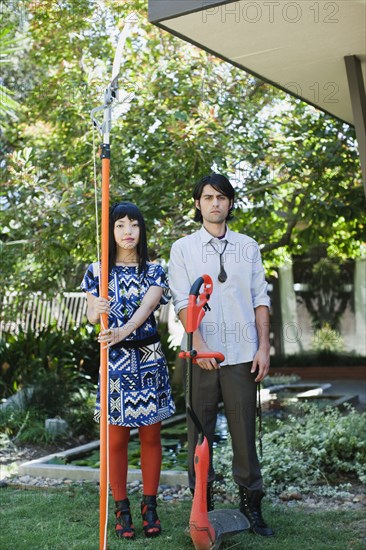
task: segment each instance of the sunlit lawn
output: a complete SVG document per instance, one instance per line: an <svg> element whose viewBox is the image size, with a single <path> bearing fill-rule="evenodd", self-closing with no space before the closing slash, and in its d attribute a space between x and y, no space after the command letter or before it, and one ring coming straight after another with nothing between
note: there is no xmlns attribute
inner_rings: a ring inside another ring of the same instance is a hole
<svg viewBox="0 0 366 550"><path fill-rule="evenodd" d="M8 487L0 490L1 515L0 546L1 550L99 550L99 497L97 487L90 485L81 486L72 486L58 490L54 489L25 490ZM360 550L365 548L365 517L363 511L325 511L320 508L310 512L297 505L291 508L273 505L267 502L264 508L266 518L276 531L276 537L267 539L248 533L244 533L226 541L222 548L227 550L231 548L244 549L264 548L270 550L348 550ZM109 509L108 549L113 550L121 547L162 550L186 550L194 548L184 531L188 523L191 502L165 502L160 504L159 513L163 527L163 535L157 539L149 540L143 536L139 512L140 496L134 494L131 498L134 519L137 530L136 540L132 542L121 541L115 538L113 526L114 522L113 503L111 498Z"/></svg>

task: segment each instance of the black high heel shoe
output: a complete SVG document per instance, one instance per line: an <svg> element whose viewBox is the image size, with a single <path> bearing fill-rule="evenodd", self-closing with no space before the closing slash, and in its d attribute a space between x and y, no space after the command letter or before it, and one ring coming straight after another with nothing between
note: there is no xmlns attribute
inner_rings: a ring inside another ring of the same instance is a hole
<svg viewBox="0 0 366 550"><path fill-rule="evenodd" d="M156 511L157 505L156 496L143 495L143 499L141 505L141 511L143 522L143 527L144 533L146 537L151 538L161 535L161 525Z"/></svg>
<svg viewBox="0 0 366 550"><path fill-rule="evenodd" d="M128 498L119 501L115 501L116 508L115 511L116 520L115 521L115 532L117 537L129 540L133 540L135 537L135 531L132 519L130 508L130 503Z"/></svg>

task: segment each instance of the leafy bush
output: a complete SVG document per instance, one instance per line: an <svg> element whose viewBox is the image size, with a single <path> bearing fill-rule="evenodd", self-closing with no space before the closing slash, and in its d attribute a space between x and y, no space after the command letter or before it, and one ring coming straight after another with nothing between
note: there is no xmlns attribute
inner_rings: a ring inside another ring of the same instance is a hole
<svg viewBox="0 0 366 550"><path fill-rule="evenodd" d="M9 440L15 443L29 443L46 444L67 438L71 435L74 437L83 436L87 439L92 439L98 437L98 425L94 422L95 388L91 391L80 387L79 391L67 396L67 401L62 404L61 415L50 415L45 409L44 405L38 406L29 401L24 408L16 407L9 407L4 410L0 411L0 433L4 434ZM69 428L65 434L59 434L55 435L45 430L45 420L52 416L60 416L67 421Z"/></svg>
<svg viewBox="0 0 366 550"><path fill-rule="evenodd" d="M0 396L6 398L13 394L21 388L39 383L41 386L44 382L43 378L56 376L59 384L70 385L90 379L96 382L99 368L99 347L96 341L95 334L87 327L72 328L65 332L51 326L44 329L37 334L30 330L25 332L21 330L16 334L5 334L3 340L0 341L0 368L2 372L0 384Z"/></svg>
<svg viewBox="0 0 366 550"><path fill-rule="evenodd" d="M68 423L72 430L73 436L83 436L88 439L92 439L98 437L99 430L98 425L94 420L94 413L96 388L82 388L76 393L72 395L69 401L69 406L65 412L64 418Z"/></svg>
<svg viewBox="0 0 366 550"><path fill-rule="evenodd" d="M74 436L83 435L90 437L96 436L96 425L93 420L94 396L96 392L95 385L99 368L99 347L96 341L95 334L85 327L64 332L54 327L49 327L36 334L30 331L7 335L0 345L0 365L2 369L1 391L3 396L7 397L22 388L32 387L32 391L25 401L23 409L13 409L2 412L1 427L10 437L22 442L35 442L46 443L51 439L44 426L45 419L60 416L68 422Z"/></svg>
<svg viewBox="0 0 366 550"><path fill-rule="evenodd" d="M335 330L331 328L329 324L325 323L322 327L316 330L314 334L312 346L313 346L314 350L328 352L342 352L345 348L343 340L341 334Z"/></svg>
<svg viewBox="0 0 366 550"><path fill-rule="evenodd" d="M7 398L22 388L31 387L33 391L23 410L2 413L1 423L2 431L6 431L10 437L15 438L21 428L18 440L24 442L47 442L49 437L44 428L44 419L59 416L68 422L74 436L83 435L88 438L97 437L97 425L93 420L93 414L99 367L99 348L94 330L88 326L70 329L65 332L51 326L37 334L30 330L26 332L21 330L16 334L7 334L0 344L0 369L2 373L0 384L0 396ZM176 354L168 344L168 333L166 324L161 323L158 328L162 334L162 342L167 359L171 368Z"/></svg>
<svg viewBox="0 0 366 550"><path fill-rule="evenodd" d="M263 442L262 472L266 487L275 491L280 491L291 486L295 486L301 489L308 489L313 485L337 483L341 477L346 476L357 479L362 482L366 482L366 438L365 433L366 413L360 413L349 406L345 415L336 408L330 408L320 410L313 404L298 404L298 415L291 414L286 420L277 420L276 427L271 433L265 434ZM226 487L229 492L236 492L236 486L232 479L231 468L231 443L229 439L226 445L219 454L214 455L214 461L216 472L224 476Z"/></svg>
<svg viewBox="0 0 366 550"><path fill-rule="evenodd" d="M2 411L0 418L0 430L8 439L15 443L28 443L47 444L52 442L55 440L54 436L45 430L45 418L35 409L31 407L26 410L18 408L9 408L5 411Z"/></svg>

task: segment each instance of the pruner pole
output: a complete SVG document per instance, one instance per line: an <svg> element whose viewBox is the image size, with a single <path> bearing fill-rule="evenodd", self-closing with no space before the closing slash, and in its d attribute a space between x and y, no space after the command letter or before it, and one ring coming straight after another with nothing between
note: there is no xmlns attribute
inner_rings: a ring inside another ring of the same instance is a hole
<svg viewBox="0 0 366 550"><path fill-rule="evenodd" d="M128 17L119 38L115 54L111 80L104 94L104 104L94 109L91 113L94 125L99 129L103 139L101 147L102 177L101 238L101 281L100 292L102 297L108 299L108 283L109 267L108 262L109 240L109 209L111 152L110 145L110 137L112 125L112 112L114 104L119 101L119 75L125 41L135 21L133 16L130 21ZM100 349L100 408L101 412L100 423L100 513L99 546L100 550L106 550L107 546L108 490L109 483L108 466L108 458L109 454L108 443L108 349L101 342ZM108 314L101 314L101 324L102 328L108 328ZM95 117L96 113L103 110L103 122L99 123Z"/></svg>

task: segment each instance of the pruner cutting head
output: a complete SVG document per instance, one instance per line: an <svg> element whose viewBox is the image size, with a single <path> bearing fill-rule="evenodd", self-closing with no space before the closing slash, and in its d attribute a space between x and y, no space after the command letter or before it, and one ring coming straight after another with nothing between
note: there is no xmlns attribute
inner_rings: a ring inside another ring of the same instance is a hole
<svg viewBox="0 0 366 550"><path fill-rule="evenodd" d="M116 118L123 112L124 112L136 93L125 90L120 90L119 80L124 48L126 40L137 22L137 18L136 14L131 14L131 16L127 17L122 31L119 37L115 53L112 70L112 77L104 93L103 105L92 110L91 115L94 125L102 135L104 140L109 141L109 135L111 131L112 121L112 109L117 106L120 109L115 109L118 114L113 116ZM96 114L103 111L103 122L97 121ZM122 83L124 88L126 83Z"/></svg>

